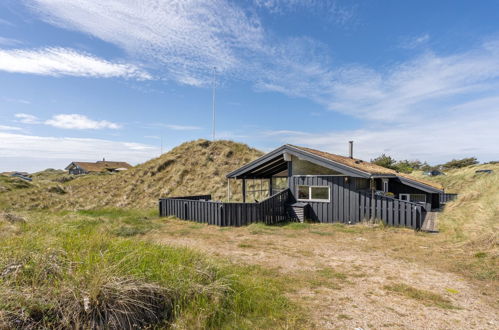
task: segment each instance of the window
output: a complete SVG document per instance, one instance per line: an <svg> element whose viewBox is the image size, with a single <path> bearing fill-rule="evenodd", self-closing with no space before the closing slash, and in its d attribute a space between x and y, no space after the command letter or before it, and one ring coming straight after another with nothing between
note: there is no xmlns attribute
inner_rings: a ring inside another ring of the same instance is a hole
<svg viewBox="0 0 499 330"><path fill-rule="evenodd" d="M356 189L359 190L367 190L369 187L369 180L367 179L359 178L355 178Z"/></svg>
<svg viewBox="0 0 499 330"><path fill-rule="evenodd" d="M401 200L413 202L418 203L425 203L426 201L426 195L424 194L399 194L399 199Z"/></svg>
<svg viewBox="0 0 499 330"><path fill-rule="evenodd" d="M383 187L383 191L384 193L388 193L389 191L389 186L388 179L382 179Z"/></svg>
<svg viewBox="0 0 499 330"><path fill-rule="evenodd" d="M306 186L300 185L297 190L298 200L305 201L312 201L329 202L330 198L330 188L327 186Z"/></svg>
<svg viewBox="0 0 499 330"><path fill-rule="evenodd" d="M309 186L298 186L298 199L305 200L309 200L310 198Z"/></svg>

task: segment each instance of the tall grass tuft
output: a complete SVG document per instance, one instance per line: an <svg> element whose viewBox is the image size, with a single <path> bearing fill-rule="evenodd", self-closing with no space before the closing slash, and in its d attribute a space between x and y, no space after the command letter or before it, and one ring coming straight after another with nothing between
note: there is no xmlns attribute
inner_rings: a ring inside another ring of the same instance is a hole
<svg viewBox="0 0 499 330"><path fill-rule="evenodd" d="M28 222L16 224L19 230L6 237L0 249L0 324L7 328L88 328L131 329L153 327L204 328L277 328L294 327L302 321L298 310L282 293L281 284L269 274L257 267L241 267L222 261L212 260L189 249L164 246L116 235L115 230L125 222L133 222L136 217L147 218L147 212L141 215L137 211L118 215L111 210L86 212L63 212L54 215L40 212L30 214Z"/></svg>

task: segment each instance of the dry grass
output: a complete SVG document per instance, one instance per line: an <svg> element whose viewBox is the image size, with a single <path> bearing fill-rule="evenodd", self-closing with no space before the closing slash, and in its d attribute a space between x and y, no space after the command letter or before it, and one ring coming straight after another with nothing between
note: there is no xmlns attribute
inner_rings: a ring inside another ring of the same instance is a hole
<svg viewBox="0 0 499 330"><path fill-rule="evenodd" d="M247 227L223 229L206 225L194 230L189 228L193 223L166 217L164 228L148 233L142 238L156 242L196 248L210 254L230 259L238 264L257 265L277 271L276 278L286 278L285 292L312 315L312 319L317 328L380 328L388 324L397 324L399 328L422 328L433 329L456 328L483 328L489 320L495 324L499 321L495 315L499 303L493 271L494 260L487 254L469 255L456 248L456 243L447 240L444 235L426 234L407 229L378 226L359 225L303 224L293 223L277 226L254 224ZM383 286L405 283L413 289L402 290L408 295L385 290ZM351 318L338 318L340 314L347 315ZM487 268L489 273L482 277Z"/></svg>
<svg viewBox="0 0 499 330"><path fill-rule="evenodd" d="M150 212L114 210L97 211L67 212L28 212L28 222L12 224L20 229L3 237L0 252L0 328L37 329L41 328L60 329L76 328L85 329L128 329L147 328L214 329L226 328L251 329L297 328L306 324L299 308L288 300L282 293L286 283L275 276L274 272L257 267L241 266L208 257L190 249L152 244L133 238L122 238L117 229L124 225L130 228L143 228L147 226L157 231L162 222L150 217Z"/></svg>
<svg viewBox="0 0 499 330"><path fill-rule="evenodd" d="M439 307L445 309L455 309L456 307L447 299L438 294L425 290L418 289L403 283L397 283L395 284L385 285L384 288L385 290L399 294L410 298L416 300L425 305L430 306L434 306Z"/></svg>
<svg viewBox="0 0 499 330"><path fill-rule="evenodd" d="M106 207L149 208L156 206L157 199L162 196L181 196L211 193L214 200L222 200L227 198L227 181L224 175L260 156L261 152L246 145L229 141L221 141L211 142L204 139L185 143L158 157L122 173L80 176L63 179L68 176L57 171L46 171L35 174L33 184L28 185L31 189L14 189L10 183L3 194L0 190L0 206L11 209L96 209ZM235 198L240 198L239 184L233 183L232 191Z"/></svg>

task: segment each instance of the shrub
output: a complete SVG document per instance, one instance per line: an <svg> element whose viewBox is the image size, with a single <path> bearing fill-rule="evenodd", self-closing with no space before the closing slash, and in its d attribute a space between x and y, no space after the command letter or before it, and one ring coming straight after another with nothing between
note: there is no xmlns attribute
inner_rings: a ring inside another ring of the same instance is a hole
<svg viewBox="0 0 499 330"><path fill-rule="evenodd" d="M454 159L442 165L441 165L444 170L454 169L461 168L473 165L478 164L477 158L473 157L469 157L469 158L458 159Z"/></svg>

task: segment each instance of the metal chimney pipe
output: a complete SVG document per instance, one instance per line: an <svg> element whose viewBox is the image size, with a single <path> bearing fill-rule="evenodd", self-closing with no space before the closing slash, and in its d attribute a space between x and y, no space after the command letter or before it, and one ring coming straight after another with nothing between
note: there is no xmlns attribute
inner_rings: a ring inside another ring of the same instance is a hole
<svg viewBox="0 0 499 330"><path fill-rule="evenodd" d="M353 159L353 141L349 141L349 157Z"/></svg>

